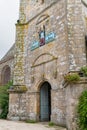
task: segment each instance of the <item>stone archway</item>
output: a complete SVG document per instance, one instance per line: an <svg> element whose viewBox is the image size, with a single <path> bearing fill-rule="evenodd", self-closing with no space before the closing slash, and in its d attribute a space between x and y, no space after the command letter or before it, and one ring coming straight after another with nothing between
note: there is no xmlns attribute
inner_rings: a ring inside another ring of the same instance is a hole
<svg viewBox="0 0 87 130"><path fill-rule="evenodd" d="M47 82L45 82L41 85L40 90L40 121L50 121L51 113L51 85Z"/></svg>
<svg viewBox="0 0 87 130"><path fill-rule="evenodd" d="M7 65L4 67L3 67L1 75L1 84L3 85L7 84L10 80L11 76L11 71L9 66Z"/></svg>

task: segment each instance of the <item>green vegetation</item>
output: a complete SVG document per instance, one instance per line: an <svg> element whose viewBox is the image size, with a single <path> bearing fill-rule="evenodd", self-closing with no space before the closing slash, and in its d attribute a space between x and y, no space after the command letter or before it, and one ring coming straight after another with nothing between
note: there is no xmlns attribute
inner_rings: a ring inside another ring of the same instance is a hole
<svg viewBox="0 0 87 130"><path fill-rule="evenodd" d="M68 73L70 74L66 74L64 77L65 81L70 82L68 83L76 82L80 80L80 76L76 73Z"/></svg>
<svg viewBox="0 0 87 130"><path fill-rule="evenodd" d="M24 122L29 123L36 123L36 121L34 120L27 120Z"/></svg>
<svg viewBox="0 0 87 130"><path fill-rule="evenodd" d="M87 77L87 66L83 67L81 67L80 72L82 72L85 77Z"/></svg>
<svg viewBox="0 0 87 130"><path fill-rule="evenodd" d="M49 125L51 127L55 125L53 122L49 122L48 126Z"/></svg>
<svg viewBox="0 0 87 130"><path fill-rule="evenodd" d="M79 130L87 130L87 91L84 91L80 97L79 99L78 110L78 123L77 121L79 128Z"/></svg>
<svg viewBox="0 0 87 130"><path fill-rule="evenodd" d="M1 109L0 118L6 119L7 118L8 110L9 99L9 95L7 91L10 87L11 85L12 87L12 82L9 82L8 84L4 86L0 86L0 107Z"/></svg>

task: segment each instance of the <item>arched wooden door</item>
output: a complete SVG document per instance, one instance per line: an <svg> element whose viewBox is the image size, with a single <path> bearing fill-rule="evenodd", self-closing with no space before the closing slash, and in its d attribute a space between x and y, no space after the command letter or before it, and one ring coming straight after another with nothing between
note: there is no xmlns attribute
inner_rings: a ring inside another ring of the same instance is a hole
<svg viewBox="0 0 87 130"><path fill-rule="evenodd" d="M43 121L50 121L51 111L51 87L49 83L48 82L44 82L41 87L40 92L40 120Z"/></svg>

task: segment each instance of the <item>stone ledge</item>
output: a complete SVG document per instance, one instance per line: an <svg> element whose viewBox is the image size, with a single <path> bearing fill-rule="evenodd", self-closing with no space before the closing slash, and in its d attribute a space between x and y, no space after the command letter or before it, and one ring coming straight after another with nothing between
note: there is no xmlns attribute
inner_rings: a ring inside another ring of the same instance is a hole
<svg viewBox="0 0 87 130"><path fill-rule="evenodd" d="M24 85L14 85L13 87L12 85L8 91L10 93L26 93L27 89L28 90L26 86Z"/></svg>
<svg viewBox="0 0 87 130"><path fill-rule="evenodd" d="M65 82L64 84L64 88L68 86L70 84L87 84L87 77L80 77L80 81L72 82L73 83Z"/></svg>

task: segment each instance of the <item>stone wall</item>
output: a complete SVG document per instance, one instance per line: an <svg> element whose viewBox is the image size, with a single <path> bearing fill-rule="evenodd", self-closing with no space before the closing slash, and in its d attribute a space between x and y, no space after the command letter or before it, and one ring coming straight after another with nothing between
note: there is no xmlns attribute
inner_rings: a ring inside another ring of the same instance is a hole
<svg viewBox="0 0 87 130"><path fill-rule="evenodd" d="M66 116L65 118L66 114L65 107L66 107L65 100L65 91L62 87L62 89L54 90L52 90L52 96L51 94L52 101L52 105L51 103L52 107L52 110L51 121L54 122L54 123L59 125L62 126L66 127Z"/></svg>
<svg viewBox="0 0 87 130"><path fill-rule="evenodd" d="M40 16L40 13L44 12L46 9L51 7L52 4L53 6L53 4L58 2L58 0L47 0L49 1L45 0L42 4L42 0L37 1L35 0L36 1L28 0L21 0L20 3L20 10L19 15L20 13L19 17L20 23L25 23L31 21L31 19L32 19L38 16L39 14Z"/></svg>
<svg viewBox="0 0 87 130"><path fill-rule="evenodd" d="M14 59L15 57L14 64L14 71L13 84L16 85L20 85L18 86L24 85L24 41L25 39L23 38L26 38L26 31L24 30L27 30L26 26L20 24L16 24L16 39L15 50L15 54Z"/></svg>
<svg viewBox="0 0 87 130"><path fill-rule="evenodd" d="M51 96L52 100L52 112L51 119L56 123L60 124L65 125L65 112L64 107L65 109L64 98L64 91L62 90L63 86L62 87L63 79L63 73L66 73L68 70L68 61L67 40L67 32L66 23L67 19L66 14L66 4L65 0L61 0L63 1L50 1L50 3L47 3L47 6L43 5L44 11L42 11L38 13L38 17L33 17L29 23L21 23L25 21L26 20L22 20L21 17L25 18L21 14L20 21L17 25L16 40L16 50L14 67L14 87L18 86L20 87L24 85L28 87L29 96L27 97L28 101L29 102L26 102L27 106L25 105L28 112L26 111L28 118L33 119L38 119L40 114L39 108L40 106L40 102L38 105L38 101L41 95L36 93L40 93L40 89L42 83L46 81L50 83L52 88ZM35 40L39 40L38 37L38 32L41 26L42 26L45 25L47 34L51 32L55 33L55 40L41 47L32 51L31 50L32 42ZM14 114L14 108L15 110L15 115L17 115L18 106L16 106L17 102L14 95L15 94L11 94L10 95L9 115L10 119L13 112ZM23 3L20 3L24 5L20 7L27 6ZM56 105L55 99L59 103ZM23 110L23 105L21 102L21 107ZM23 13L23 9L22 7L21 13ZM11 100L15 100L15 102L11 102ZM26 99L21 98L22 101ZM41 18L42 19L44 20L42 22ZM39 23L38 24L38 25L35 24ZM45 18L46 20L43 19ZM12 95L13 95L13 99L12 96Z"/></svg>
<svg viewBox="0 0 87 130"><path fill-rule="evenodd" d="M62 75L65 71L65 74L68 70L68 59L67 42L67 38L66 15L66 3L64 0L62 1L58 1L58 4L54 4L52 7L47 9L36 18L31 21L28 26L28 32L27 37L25 40L25 58L26 62L25 71L25 81L28 87L31 86L31 80L30 82L31 76L31 74L33 78L33 76L37 74L37 73L39 69L40 72L37 77L40 81L42 75L42 78L44 73L45 77L45 78L49 77L49 81L53 76L56 72L56 70L59 76L58 80L60 83L62 76ZM31 50L32 43L36 40L36 41L40 41L39 40L38 32L41 26L43 26L43 24L45 24L46 30L47 35L50 32L54 32L56 36L54 41L44 45L44 46L38 48L32 51ZM44 23L44 20L37 26L36 24L38 20L42 16L47 15L48 17L47 19L48 23L46 26L46 20ZM36 77L36 75L35 77L35 81L37 81ZM53 68L53 70L49 69L52 68ZM46 62L46 64L43 63ZM50 59L50 63L49 61Z"/></svg>
<svg viewBox="0 0 87 130"><path fill-rule="evenodd" d="M83 10L83 18L85 29L85 34L87 37L87 2L85 1L86 3L83 2L82 8ZM84 1L84 0L83 0L83 1Z"/></svg>
<svg viewBox="0 0 87 130"><path fill-rule="evenodd" d="M73 99L72 95L71 90L78 94L78 87L80 87L82 92L82 84L76 84L76 88L68 85L65 89L64 86L64 75L69 72L73 70L73 71L78 70L84 65L86 65L85 39L84 30L84 26L82 16L82 5L80 0L71 1L71 0L57 0L47 0L43 3L35 1L31 2L30 0L21 0L20 5L20 17L18 22L16 26L16 42L15 49L14 74L14 90L10 91L9 104L9 111L8 118L17 120L21 119L21 120L25 119L40 120L40 89L44 82L48 82L51 87L51 121L55 123L63 126L67 125L68 129L73 128L73 122L75 114L71 114L75 112L75 106L77 102L77 98ZM40 43L40 39L39 35L41 30L43 31L45 26L45 35L47 36L51 33L56 35L50 42L46 43L42 46L38 45L37 47L32 49L34 43ZM22 88L24 85L29 90L25 93L18 93L18 91L15 91L15 88Z"/></svg>
<svg viewBox="0 0 87 130"><path fill-rule="evenodd" d="M79 99L79 97L80 97L82 92L85 90L87 90L87 79L85 79L83 78L81 82L77 84L71 84L67 86L66 86L65 90L66 88L65 92L66 90L66 97L65 95L66 99L66 125L68 130L77 130L77 107Z"/></svg>
<svg viewBox="0 0 87 130"><path fill-rule="evenodd" d="M11 120L23 120L28 119L27 110L26 103L28 99L25 93L21 94L23 93L15 93L11 92L13 93L10 92L9 101L9 113L7 118Z"/></svg>
<svg viewBox="0 0 87 130"><path fill-rule="evenodd" d="M27 37L25 41L25 65L26 63L25 70L25 81L26 85L29 89L29 92L38 92L39 90L40 84L46 81L47 81L51 84L52 90L51 98L52 100L52 112L51 117L52 121L58 124L65 125L65 112L64 107L65 109L64 98L64 93L62 84L63 82L63 74L67 72L69 63L68 62L68 58L67 43L68 45L67 38L67 28L66 24L67 20L66 9L66 1L64 0L60 0L62 1L56 1L59 3L50 3L50 7L49 5L48 8L44 9L44 12L39 13L38 17L31 19L28 26L28 33ZM46 33L47 34L50 32L54 32L56 36L54 41L51 42L31 51L31 48L32 44L35 40L38 41L39 41L39 39L38 32L41 26L42 26L45 25ZM36 115L36 112L32 109L31 108L35 108L34 107L32 103L30 104L30 115ZM39 22L41 17L42 20L43 18L42 22L37 23ZM44 20L44 16L47 16L47 19ZM33 119L38 118L33 116ZM40 114L39 112L38 116L39 118L39 114ZM31 95L30 98L31 100ZM60 96L61 94L61 98Z"/></svg>
<svg viewBox="0 0 87 130"><path fill-rule="evenodd" d="M68 24L68 34L69 50L69 56L70 66L70 70L77 70L82 66L86 64L86 60L85 56L86 58L85 45L85 37L84 24L82 14L83 14L82 11L82 4L80 0L76 0L70 1L72 0L67 0L67 18L68 22L67 20Z"/></svg>

